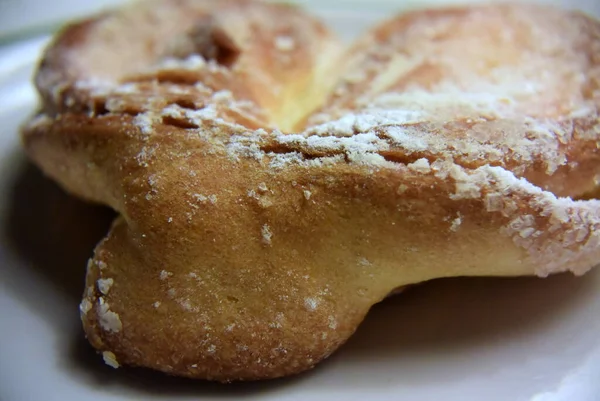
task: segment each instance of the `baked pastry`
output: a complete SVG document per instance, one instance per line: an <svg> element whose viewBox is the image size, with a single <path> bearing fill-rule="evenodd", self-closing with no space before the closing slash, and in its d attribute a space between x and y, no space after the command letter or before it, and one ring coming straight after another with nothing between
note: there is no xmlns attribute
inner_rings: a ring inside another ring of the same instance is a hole
<svg viewBox="0 0 600 401"><path fill-rule="evenodd" d="M86 336L110 366L137 365L181 376L223 381L273 378L305 371L328 356L350 337L371 307L399 287L440 277L546 275L567 271L582 275L600 259L600 201L575 199L595 193L599 175L600 23L584 15L535 5L488 5L411 12L381 23L345 52L324 24L294 7L249 1L162 0L146 2L66 27L47 49L35 80L43 100L42 111L24 128L23 139L29 156L43 171L74 195L113 207L120 215L88 264L86 287L80 309Z"/></svg>

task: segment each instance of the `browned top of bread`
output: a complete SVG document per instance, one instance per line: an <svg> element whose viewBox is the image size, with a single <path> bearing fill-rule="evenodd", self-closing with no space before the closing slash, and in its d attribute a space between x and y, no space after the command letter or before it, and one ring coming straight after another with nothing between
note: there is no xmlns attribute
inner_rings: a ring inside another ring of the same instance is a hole
<svg viewBox="0 0 600 401"><path fill-rule="evenodd" d="M24 142L30 157L47 173L73 194L111 206L121 214L91 260L81 311L87 337L111 365L142 365L178 375L223 380L277 377L306 370L331 353L352 334L370 307L397 287L439 277L539 275L568 271L583 275L600 258L600 201L573 200L597 190L600 84L600 23L586 16L534 5L491 5L412 12L378 25L341 56L340 45L322 23L293 7L246 1L158 0L71 26L61 33L47 51L36 78L43 100L43 112L24 129Z"/></svg>
<svg viewBox="0 0 600 401"><path fill-rule="evenodd" d="M61 110L122 111L108 101L118 98L130 114L149 108L159 109L170 97L187 95L200 109L203 104L213 103L210 94L228 92L232 100L249 103L240 115L233 115L232 119L253 127L272 127L275 120L282 127L292 129L294 123L322 101L331 83L332 65L337 61L340 48L336 40L323 24L291 5L269 4L246 0L165 0L142 6L137 4L118 13L111 13L78 23L62 31L47 51L35 81L47 107L57 107ZM138 105L139 110L130 109L150 95L167 97L158 105Z"/></svg>

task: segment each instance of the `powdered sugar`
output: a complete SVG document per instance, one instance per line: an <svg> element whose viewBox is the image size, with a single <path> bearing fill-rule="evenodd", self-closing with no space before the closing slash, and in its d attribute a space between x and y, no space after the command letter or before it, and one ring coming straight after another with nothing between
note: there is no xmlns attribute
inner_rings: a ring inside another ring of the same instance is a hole
<svg viewBox="0 0 600 401"><path fill-rule="evenodd" d="M98 289L103 295L107 295L110 289L114 283L114 281L112 278L104 279L101 278L97 280L97 285Z"/></svg>
<svg viewBox="0 0 600 401"><path fill-rule="evenodd" d="M177 70L198 71L203 69L207 67L207 63L205 59L200 55L196 54L192 54L183 59L179 58L169 57L163 59L147 72L157 72L163 70Z"/></svg>
<svg viewBox="0 0 600 401"><path fill-rule="evenodd" d="M115 369L119 368L120 366L119 362L118 362L114 353L110 351L103 351L102 355L103 357L104 362L109 366Z"/></svg>
<svg viewBox="0 0 600 401"><path fill-rule="evenodd" d="M377 127L396 124L404 124L419 121L417 117L419 113L415 111L407 110L382 110L373 109L358 113L346 112L341 118L310 127L306 131L306 135L337 136L351 136L357 133L362 133L367 132ZM331 120L331 116L325 115L320 118L326 118Z"/></svg>
<svg viewBox="0 0 600 401"><path fill-rule="evenodd" d="M412 163L407 165L408 168L413 171L418 172L422 174L426 174L430 172L431 168L429 162L426 158L422 158Z"/></svg>
<svg viewBox="0 0 600 401"><path fill-rule="evenodd" d="M110 310L110 307L103 297L99 297L98 302L96 308L98 321L101 327L106 331L115 333L119 332L122 328L122 324L118 314Z"/></svg>
<svg viewBox="0 0 600 401"><path fill-rule="evenodd" d="M92 309L93 305L88 298L84 298L81 302L79 307L80 311L81 314L85 315Z"/></svg>
<svg viewBox="0 0 600 401"><path fill-rule="evenodd" d="M280 35L275 38L274 44L277 49L283 52L288 52L293 51L296 45L295 42L293 38L289 36Z"/></svg>
<svg viewBox="0 0 600 401"><path fill-rule="evenodd" d="M134 118L133 122L140 130L144 135L149 135L154 132L153 127L156 118L154 114L149 112L139 114Z"/></svg>
<svg viewBox="0 0 600 401"><path fill-rule="evenodd" d="M316 298L308 297L304 299L304 304L305 308L309 311L312 311L316 310L319 304L319 300Z"/></svg>
<svg viewBox="0 0 600 401"><path fill-rule="evenodd" d="M267 224L264 224L261 229L261 234L263 243L267 245L272 245L272 240L273 234L270 228Z"/></svg>
<svg viewBox="0 0 600 401"><path fill-rule="evenodd" d="M402 147L410 152L417 152L424 151L429 149L429 144L424 140L425 139L415 135L409 135L407 131L400 126L396 126L392 125L385 128L385 134L392 139L393 143Z"/></svg>
<svg viewBox="0 0 600 401"><path fill-rule="evenodd" d="M452 221L450 228L451 231L456 232L458 231L462 223L462 218L459 216Z"/></svg>
<svg viewBox="0 0 600 401"><path fill-rule="evenodd" d="M499 213L509 219L501 231L505 235L511 237L516 245L527 251L531 262L538 268L537 273L542 276L566 270L570 270L578 274L582 274L594 265L593 260L600 258L600 249L594 247L600 240L596 233L600 226L600 201L574 201L568 198L560 198L533 185L524 179L515 177L511 172L500 167L483 166L471 172L455 166L451 175L460 178L462 184L470 189L462 194L467 198L479 199L482 192L488 193L483 200L489 213ZM505 201L502 206L499 201L500 197ZM523 206L516 206L518 201Z"/></svg>

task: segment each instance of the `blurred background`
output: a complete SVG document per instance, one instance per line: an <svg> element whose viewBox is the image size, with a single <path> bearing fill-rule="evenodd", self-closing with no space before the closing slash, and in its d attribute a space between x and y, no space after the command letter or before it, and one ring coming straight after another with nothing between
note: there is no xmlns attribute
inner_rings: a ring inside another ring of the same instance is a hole
<svg viewBox="0 0 600 401"><path fill-rule="evenodd" d="M0 41L5 43L14 39L52 31L62 22L67 19L78 17L106 8L127 2L145 0L0 0ZM490 2L489 0L435 0L284 0L290 2L308 4L315 8L318 14L326 15L335 12L360 12L366 20L378 19L388 11L433 5ZM577 8L600 16L600 0L538 0L537 2L553 4L569 8Z"/></svg>

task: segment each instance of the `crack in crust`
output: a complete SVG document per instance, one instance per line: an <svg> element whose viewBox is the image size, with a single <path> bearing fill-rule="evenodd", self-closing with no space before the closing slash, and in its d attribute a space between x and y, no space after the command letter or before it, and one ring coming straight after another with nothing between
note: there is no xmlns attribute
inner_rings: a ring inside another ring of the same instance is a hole
<svg viewBox="0 0 600 401"><path fill-rule="evenodd" d="M80 310L87 336L110 366L133 365L148 367L176 375L225 381L272 378L305 371L332 353L352 334L372 305L398 288L439 277L545 275L566 271L583 274L600 258L600 201L575 199L597 192L600 88L600 23L582 15L534 5L495 5L416 11L379 24L345 52L323 24L294 7L243 0L156 0L67 27L46 51L35 80L44 101L42 112L25 127L23 137L29 156L72 194L113 207L121 214L89 263L86 288Z"/></svg>

